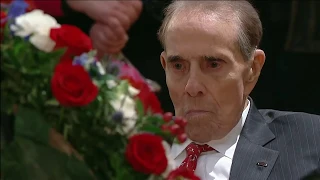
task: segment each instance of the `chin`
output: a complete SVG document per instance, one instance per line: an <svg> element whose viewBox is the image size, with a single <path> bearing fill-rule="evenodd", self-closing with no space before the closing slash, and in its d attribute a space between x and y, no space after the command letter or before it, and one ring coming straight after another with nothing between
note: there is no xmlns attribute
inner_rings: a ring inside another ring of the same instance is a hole
<svg viewBox="0 0 320 180"><path fill-rule="evenodd" d="M192 135L190 135L187 133L188 138L193 141L195 142L202 143L207 143L207 142L211 141L211 137L210 139L209 136L205 136L203 137L195 135L190 134Z"/></svg>
<svg viewBox="0 0 320 180"><path fill-rule="evenodd" d="M188 138L193 141L200 143L205 143L209 142L213 140L217 140L221 139L226 135L222 135L214 133L213 133L214 131L209 132L205 132L200 130L200 131L197 132L193 131L187 131L186 133Z"/></svg>
<svg viewBox="0 0 320 180"><path fill-rule="evenodd" d="M211 123L213 122L207 122L204 120L201 121L193 119L188 119L188 122L186 128L186 133L189 139L190 139L193 141L201 143L205 143L210 141L214 138L215 134L215 133L212 132L217 132L218 128Z"/></svg>
<svg viewBox="0 0 320 180"><path fill-rule="evenodd" d="M203 143L209 142L209 141L213 140L217 140L222 138L228 133L224 133L224 132L223 128L219 125L220 124L211 120L215 117L209 116L199 116L195 117L191 117L187 118L186 135L187 133L188 138L196 142Z"/></svg>

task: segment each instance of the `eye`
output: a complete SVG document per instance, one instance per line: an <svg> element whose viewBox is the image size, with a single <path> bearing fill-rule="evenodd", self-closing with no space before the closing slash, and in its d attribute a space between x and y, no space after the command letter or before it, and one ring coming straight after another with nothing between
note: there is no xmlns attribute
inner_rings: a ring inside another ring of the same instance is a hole
<svg viewBox="0 0 320 180"><path fill-rule="evenodd" d="M218 68L219 66L219 62L215 61L211 62L210 63L210 67L213 68Z"/></svg>
<svg viewBox="0 0 320 180"><path fill-rule="evenodd" d="M174 63L173 66L175 69L180 70L184 67L183 66L181 63Z"/></svg>
<svg viewBox="0 0 320 180"><path fill-rule="evenodd" d="M215 69L220 68L221 64L222 63L218 60L213 60L215 61L209 61L208 64L209 68Z"/></svg>
<svg viewBox="0 0 320 180"><path fill-rule="evenodd" d="M224 61L224 60L221 59L213 56L205 56L206 64L207 67L213 69L215 69L220 68L220 67Z"/></svg>

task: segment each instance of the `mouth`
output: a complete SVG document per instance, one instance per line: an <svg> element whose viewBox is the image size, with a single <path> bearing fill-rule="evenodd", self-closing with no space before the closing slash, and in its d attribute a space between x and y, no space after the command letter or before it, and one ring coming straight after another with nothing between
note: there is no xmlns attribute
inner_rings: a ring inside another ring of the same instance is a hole
<svg viewBox="0 0 320 180"><path fill-rule="evenodd" d="M198 116L204 115L210 113L209 111L201 110L190 110L185 113L185 117Z"/></svg>

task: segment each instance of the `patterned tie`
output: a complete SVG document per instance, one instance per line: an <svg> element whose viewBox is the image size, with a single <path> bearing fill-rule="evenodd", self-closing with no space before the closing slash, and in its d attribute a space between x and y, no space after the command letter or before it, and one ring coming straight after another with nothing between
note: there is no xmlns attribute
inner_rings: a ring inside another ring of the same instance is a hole
<svg viewBox="0 0 320 180"><path fill-rule="evenodd" d="M180 166L179 168L186 168L186 169L191 171L194 172L197 166L197 161L200 154L204 152L211 151L215 150L215 149L206 144L202 145L199 145L192 142L192 143L189 144L186 149L187 156Z"/></svg>

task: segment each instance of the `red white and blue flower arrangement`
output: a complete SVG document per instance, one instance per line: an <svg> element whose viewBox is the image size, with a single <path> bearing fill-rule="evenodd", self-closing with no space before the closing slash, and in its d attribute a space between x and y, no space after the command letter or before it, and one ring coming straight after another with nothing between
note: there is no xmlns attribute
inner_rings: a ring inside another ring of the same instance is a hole
<svg viewBox="0 0 320 180"><path fill-rule="evenodd" d="M7 180L39 180L60 179L76 180L83 179L87 180L94 179L100 180L113 179L119 180L138 179L200 179L192 173L177 169L174 161L170 156L170 144L184 142L186 138L184 130L187 121L178 117L173 117L171 113L163 113L157 98L147 82L133 66L122 60L124 56L111 56L107 58L98 59L88 36L75 26L59 24L56 19L40 10L30 6L32 1L15 0L1 3L1 112L14 116L14 141L1 147L1 178Z"/></svg>

